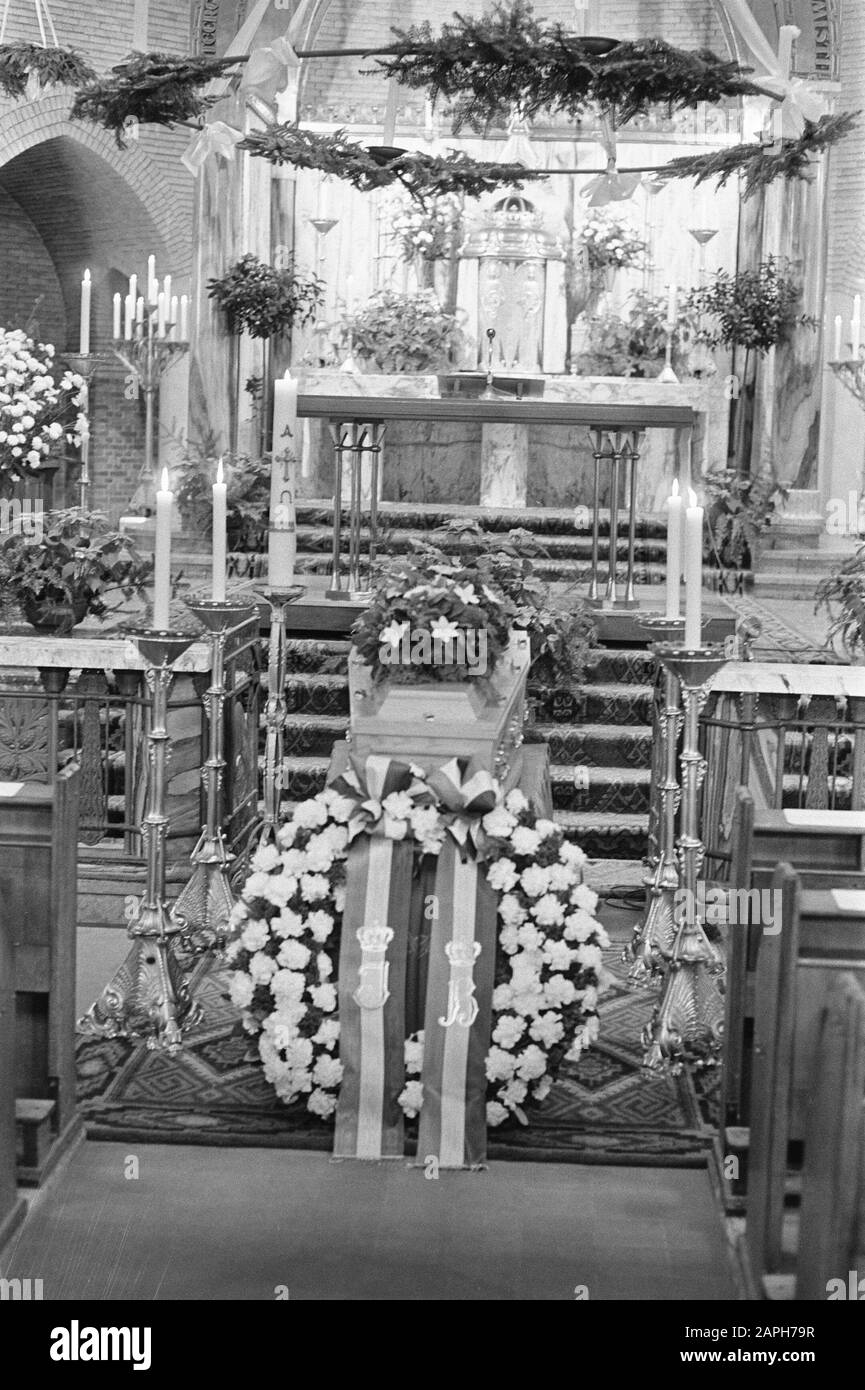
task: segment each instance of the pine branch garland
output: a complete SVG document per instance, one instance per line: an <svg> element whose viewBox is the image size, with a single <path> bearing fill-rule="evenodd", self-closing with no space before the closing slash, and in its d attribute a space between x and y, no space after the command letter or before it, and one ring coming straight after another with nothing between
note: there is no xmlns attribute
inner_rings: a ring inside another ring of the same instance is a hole
<svg viewBox="0 0 865 1390"><path fill-rule="evenodd" d="M681 157L671 161L657 172L658 179L693 178L698 184L713 178L717 179L716 188L723 187L734 174L744 174L743 197L747 199L778 178L808 180L813 169L812 156L818 155L847 136L857 124L860 113L847 112L835 116L823 115L817 123L806 121L803 135L796 139L783 139L780 150L758 143L742 144L707 154Z"/></svg>
<svg viewBox="0 0 865 1390"><path fill-rule="evenodd" d="M249 133L237 147L277 165L288 164L337 176L364 192L401 183L415 201L423 205L436 196L449 193L461 193L470 197L479 196L503 185L521 187L524 181L541 179L547 176L544 170L528 171L521 165L474 160L463 152L452 151L445 157L407 151L383 162L362 146L349 139L343 129L328 135L322 135L287 124L273 124L262 130Z"/></svg>
<svg viewBox="0 0 865 1390"><path fill-rule="evenodd" d="M96 74L93 68L73 50L56 47L46 47L23 43L0 44L0 92L13 99L21 99L26 93L28 81L31 75L36 77L41 88L49 86L68 86L77 87L95 80Z"/></svg>
<svg viewBox="0 0 865 1390"><path fill-rule="evenodd" d="M404 31L396 29L395 56L378 58L377 68L407 87L428 90L434 101L441 96L453 102L454 130L465 124L479 131L516 109L527 120L543 111L560 112L576 119L593 105L616 110L619 124L646 112L653 104L664 103L672 110L763 91L739 64L719 58L707 48L692 52L678 49L659 39L601 43L569 33L561 24L539 23L528 0L506 5L498 1L489 13L476 20L455 13L453 23L444 25L438 37L427 22Z"/></svg>
<svg viewBox="0 0 865 1390"><path fill-rule="evenodd" d="M125 148L124 131L128 119L169 126L202 116L218 97L206 96L199 90L211 81L237 67L237 59L184 57L152 52L145 54L134 54L111 69L112 75L96 80L77 92L71 113L72 118L90 120L113 132L119 145Z"/></svg>

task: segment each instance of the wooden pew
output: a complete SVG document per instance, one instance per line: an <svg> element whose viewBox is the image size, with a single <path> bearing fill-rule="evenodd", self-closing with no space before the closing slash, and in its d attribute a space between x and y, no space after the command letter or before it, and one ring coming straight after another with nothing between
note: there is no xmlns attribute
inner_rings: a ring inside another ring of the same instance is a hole
<svg viewBox="0 0 865 1390"><path fill-rule="evenodd" d="M804 889L856 888L865 890L865 813L810 810L756 810L748 788L739 787L733 819L729 890L770 890L775 869L780 862L790 863L798 872ZM763 927L746 919L727 930L724 1052L720 1119L723 1127L744 1127L749 1123L750 1053L753 1018L753 984Z"/></svg>
<svg viewBox="0 0 865 1390"><path fill-rule="evenodd" d="M787 1273L784 1246L785 1195L788 1185L788 1159L791 1142L803 1144L808 1165L807 1132L814 1136L814 1120L809 1124L810 1101L825 1082L819 1071L825 1002L839 975L850 972L865 986L865 893L855 890L803 891L799 877L789 864L780 864L773 877L772 888L781 894L782 915L781 931L762 938L757 962L746 1237L747 1260L754 1289L765 1289L768 1276ZM810 1163L819 1165L818 1157L812 1155Z"/></svg>
<svg viewBox="0 0 865 1390"><path fill-rule="evenodd" d="M78 766L71 763L50 783L0 783L0 926L11 939L14 960L15 1006L14 1084L18 1135L18 1182L38 1184L77 1130L75 1051L75 990L77 891ZM0 1066L9 1066L13 1052L0 1057Z"/></svg>

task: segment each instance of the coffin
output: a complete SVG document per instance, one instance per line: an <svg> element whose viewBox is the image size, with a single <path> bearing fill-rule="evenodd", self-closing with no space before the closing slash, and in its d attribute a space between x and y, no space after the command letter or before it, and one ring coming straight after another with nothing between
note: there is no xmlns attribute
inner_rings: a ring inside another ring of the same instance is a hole
<svg viewBox="0 0 865 1390"><path fill-rule="evenodd" d="M353 650L349 659L350 729L352 753L364 758L374 754L410 760L429 772L456 756L474 758L484 768L504 782L516 771L517 753L523 740L527 675L530 663L530 639L526 631L512 631L509 647L492 674L460 682L420 681L411 684L387 681L374 683L370 666Z"/></svg>

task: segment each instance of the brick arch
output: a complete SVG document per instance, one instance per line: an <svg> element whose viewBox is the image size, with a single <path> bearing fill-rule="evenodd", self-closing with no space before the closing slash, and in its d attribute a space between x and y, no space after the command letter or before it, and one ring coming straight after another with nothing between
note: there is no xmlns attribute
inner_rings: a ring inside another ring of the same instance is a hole
<svg viewBox="0 0 865 1390"><path fill-rule="evenodd" d="M153 248L176 264L184 264L188 259L188 233L173 212L174 202L171 189L156 163L133 141L126 150L119 149L112 134L89 123L69 120L69 94L53 93L36 101L11 107L0 116L0 182L5 167L29 151L51 140L64 139L98 157L124 183L139 205L142 223L147 221L161 244Z"/></svg>

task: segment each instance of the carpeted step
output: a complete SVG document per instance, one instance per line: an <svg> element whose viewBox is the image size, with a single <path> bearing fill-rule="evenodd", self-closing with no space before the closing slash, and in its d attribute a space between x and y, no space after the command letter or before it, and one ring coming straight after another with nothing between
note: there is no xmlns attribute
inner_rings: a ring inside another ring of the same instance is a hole
<svg viewBox="0 0 865 1390"><path fill-rule="evenodd" d="M398 529L425 532L437 529L453 520L477 521L489 532L506 533L514 529L525 529L539 536L556 536L564 534L591 534L591 514L589 508L516 508L498 509L476 505L452 505L385 502L379 504L379 529ZM297 506L297 526L332 526L334 508L331 500L301 499ZM664 543L666 538L666 520L662 515L637 517L636 534L639 539L653 540ZM610 527L609 508L601 508L599 514L599 535L608 535ZM627 524L627 512L619 510L619 533ZM341 513L344 521L348 521L348 508L344 505Z"/></svg>
<svg viewBox="0 0 865 1390"><path fill-rule="evenodd" d="M646 768L650 765L652 741L651 726L624 726L616 724L571 725L556 723L536 723L526 728L526 742L545 742L548 746L551 763L596 769Z"/></svg>
<svg viewBox="0 0 865 1390"><path fill-rule="evenodd" d="M629 815L642 815L648 813L650 802L650 771L644 768L572 767L561 764L550 764L550 774L554 808L558 810Z"/></svg>
<svg viewBox="0 0 865 1390"><path fill-rule="evenodd" d="M567 838L578 844L590 859L639 859L645 854L648 829L648 815L560 810L555 812L555 820L563 829Z"/></svg>
<svg viewBox="0 0 865 1390"><path fill-rule="evenodd" d="M561 534L548 534L538 539L546 553L545 557L538 557L539 564L546 558L553 560L578 560L586 563L590 561L592 552L592 534L572 527ZM333 541L331 526L297 525L297 554L331 556ZM391 555L409 553L414 541L424 539L425 532L385 525L379 529L378 544L379 552ZM641 538L636 544L635 553L641 561L663 564L666 558L666 541L660 538ZM617 559L626 560L628 552L627 536L620 532L617 547ZM449 554L457 553L458 545L456 540L445 539L437 543L438 548ZM360 534L361 549L365 554L369 549L370 532L364 526ZM608 553L608 544L606 536L600 549L605 560Z"/></svg>
<svg viewBox="0 0 865 1390"><path fill-rule="evenodd" d="M289 716L286 722L284 734L284 751L287 756L329 758L334 743L346 736L349 724L348 715L317 715L295 714Z"/></svg>

